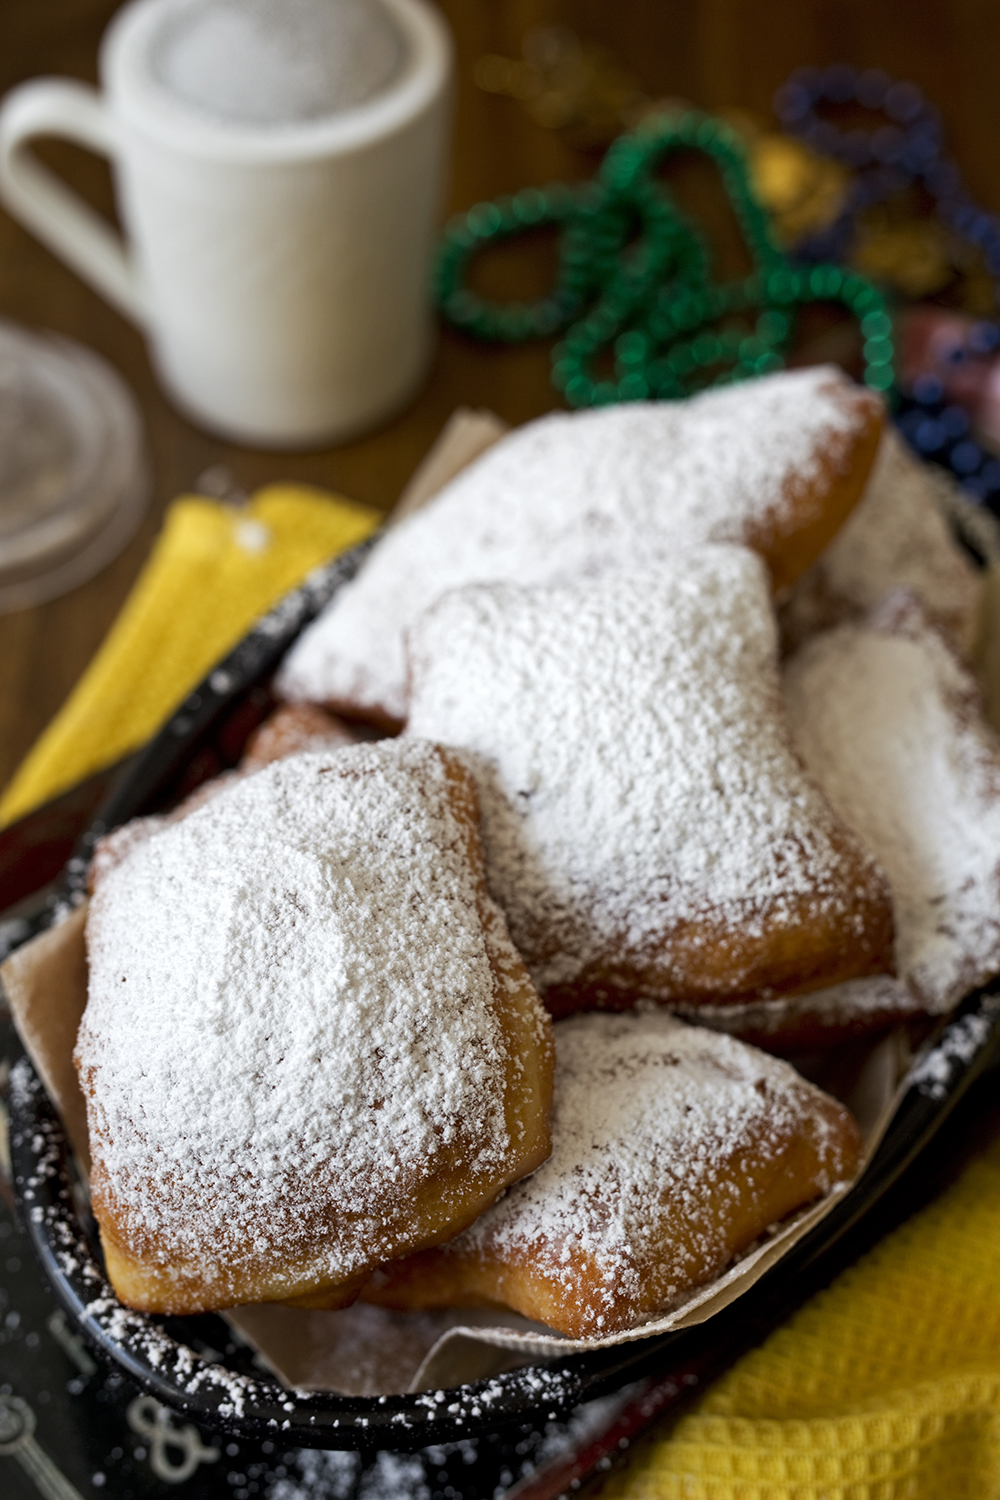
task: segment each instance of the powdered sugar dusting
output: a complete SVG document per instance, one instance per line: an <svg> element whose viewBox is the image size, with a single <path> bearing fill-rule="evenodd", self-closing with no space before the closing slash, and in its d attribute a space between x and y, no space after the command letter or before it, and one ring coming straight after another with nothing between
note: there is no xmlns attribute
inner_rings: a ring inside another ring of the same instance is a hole
<svg viewBox="0 0 1000 1500"><path fill-rule="evenodd" d="M978 692L972 677L926 620L912 596L896 595L865 623L847 624L813 639L791 660L784 677L790 720L802 754L843 818L866 840L888 873L894 899L898 970L930 1010L944 1012L968 990L1000 970L1000 743L978 716Z"/></svg>
<svg viewBox="0 0 1000 1500"><path fill-rule="evenodd" d="M357 743L359 736L314 704L280 706L250 737L237 769L227 770L202 783L169 813L136 818L113 829L96 841L88 872L88 886L94 891L109 872L137 845L171 823L180 821L243 777L252 774L275 761L305 750L329 750Z"/></svg>
<svg viewBox="0 0 1000 1500"><path fill-rule="evenodd" d="M443 759L434 746L395 742L293 757L243 780L190 816L141 842L105 877L87 923L92 984L77 1047L102 1189L124 1219L134 1248L167 1260L203 1261L206 1280L307 1254L318 1272L336 1280L391 1253L400 1233L395 1204L439 1167L443 1152L465 1149L471 1171L500 1169L510 1144L504 1111L505 1045L493 1002L496 984L487 947L506 935L484 934L463 826L452 811Z"/></svg>
<svg viewBox="0 0 1000 1500"><path fill-rule="evenodd" d="M600 1333L607 1310L626 1302L648 1316L648 1282L665 1260L677 1278L676 1294L686 1289L684 1249L670 1242L691 1238L699 1255L721 1267L731 1255L727 1214L716 1209L736 1154L745 1151L743 1194L752 1194L798 1134L814 1136L821 1165L819 1181L804 1188L802 1202L828 1187L854 1165L844 1140L830 1127L830 1099L800 1078L791 1066L725 1036L705 1032L661 1013L624 1016L590 1015L571 1018L555 1026L557 1057L552 1156L537 1172L514 1187L443 1252L517 1260L519 1252L535 1259L548 1278L572 1288L580 1254L594 1267L598 1279L592 1333ZM670 1226L683 1224L685 1234L672 1235Z"/></svg>
<svg viewBox="0 0 1000 1500"><path fill-rule="evenodd" d="M710 541L734 541L811 523L815 514L791 515L817 474L819 452L845 445L858 432L858 409L843 398L853 388L835 369L822 367L785 373L702 394L684 403L627 403L575 414L553 413L508 435L459 475L426 507L404 521L383 539L356 579L344 588L292 649L279 676L279 690L288 698L361 704L402 720L407 714L403 633L422 610L448 589L469 583L502 580L530 583L671 558L680 547Z"/></svg>
<svg viewBox="0 0 1000 1500"><path fill-rule="evenodd" d="M745 548L701 547L657 569L530 589L498 584L455 591L429 610L412 631L412 732L472 752L480 787L490 889L508 915L512 934L541 990L577 982L591 966L624 957L635 992L663 1001L734 996L752 982L739 954L778 931L790 937L812 916L838 914L861 962L871 935L854 911L889 910L881 873L834 816L792 753L781 707L774 622L763 563ZM714 973L701 945L717 949L730 940L733 955L726 974Z"/></svg>
<svg viewBox="0 0 1000 1500"><path fill-rule="evenodd" d="M966 652L972 647L981 582L980 575L953 536L936 494L934 480L908 450L892 427L885 431L869 482L858 504L815 565L794 585L782 612L782 629L790 644L797 644L816 631L874 607L890 590L907 586L921 599L930 613Z"/></svg>

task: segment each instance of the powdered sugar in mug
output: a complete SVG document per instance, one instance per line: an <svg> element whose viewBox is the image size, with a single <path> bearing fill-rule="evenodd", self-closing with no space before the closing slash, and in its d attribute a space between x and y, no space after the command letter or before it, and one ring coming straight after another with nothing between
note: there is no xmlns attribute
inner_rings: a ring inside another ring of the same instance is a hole
<svg viewBox="0 0 1000 1500"><path fill-rule="evenodd" d="M146 333L164 387L194 419L240 442L295 446L339 440L379 421L415 392L433 348L428 273L443 178L452 61L450 37L428 0L134 0L117 14L101 45L102 94L69 80L37 79L10 92L0 110L0 195L8 208ZM34 159L29 142L38 134L61 134L110 156L127 243Z"/></svg>

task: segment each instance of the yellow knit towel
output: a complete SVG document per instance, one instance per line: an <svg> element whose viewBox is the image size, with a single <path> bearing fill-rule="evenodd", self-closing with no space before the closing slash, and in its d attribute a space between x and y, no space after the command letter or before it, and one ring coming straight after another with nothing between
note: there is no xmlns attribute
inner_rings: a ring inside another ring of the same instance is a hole
<svg viewBox="0 0 1000 1500"><path fill-rule="evenodd" d="M142 744L214 665L246 632L253 621L322 562L364 539L381 521L379 512L306 486L272 485L256 493L247 507L237 510L198 496L183 497L174 502L144 570L100 649L64 706L32 749L0 800L0 826L10 822Z"/></svg>
<svg viewBox="0 0 1000 1500"><path fill-rule="evenodd" d="M622 1500L899 1500L989 1500L1000 1495L1000 1145L972 1164L948 1193L889 1236L711 1388L693 1412L680 1420L670 1434L638 1444L629 1467L600 1493Z"/></svg>

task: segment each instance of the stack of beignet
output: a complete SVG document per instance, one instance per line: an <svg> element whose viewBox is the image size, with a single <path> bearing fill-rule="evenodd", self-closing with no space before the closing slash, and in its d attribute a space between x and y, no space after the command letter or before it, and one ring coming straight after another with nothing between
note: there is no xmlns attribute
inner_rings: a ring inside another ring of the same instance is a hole
<svg viewBox="0 0 1000 1500"><path fill-rule="evenodd" d="M773 1223L854 1175L861 1146L848 1112L739 1036L780 1051L867 1031L946 1006L1000 967L1000 747L977 717L974 684L959 656L972 637L977 581L949 537L920 472L888 434L866 489L883 421L879 404L832 369L776 376L682 402L553 415L511 434L388 536L289 657L279 683L294 704L265 728L242 768L196 807L117 830L97 852L89 931L92 991L77 1047L95 1157L94 1202L114 1287L129 1305L175 1313L262 1299L333 1308L361 1296L397 1308L500 1304L575 1337L602 1337L644 1323L717 1273ZM400 739L357 745L329 711L406 731ZM538 996L553 1015L615 1010L558 1021L551 1155L547 1162L553 1038ZM775 589L792 658L780 673ZM894 535L913 519L916 551Z"/></svg>

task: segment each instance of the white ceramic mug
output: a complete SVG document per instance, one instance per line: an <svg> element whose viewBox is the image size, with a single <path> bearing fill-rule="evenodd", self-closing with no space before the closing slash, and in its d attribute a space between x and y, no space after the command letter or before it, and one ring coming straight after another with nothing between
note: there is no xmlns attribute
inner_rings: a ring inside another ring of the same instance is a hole
<svg viewBox="0 0 1000 1500"><path fill-rule="evenodd" d="M0 196L12 213L145 332L164 388L193 419L238 442L302 447L342 439L376 423L408 400L424 375L432 349L430 265L443 182L452 64L451 40L442 18L426 0L382 0L404 41L403 61L385 90L351 109L277 127L237 124L189 108L154 77L148 60L152 38L172 0L135 0L116 15L101 45L102 93L67 79L38 79L13 89L0 107ZM33 157L29 142L38 135L63 136L111 157L126 241Z"/></svg>

